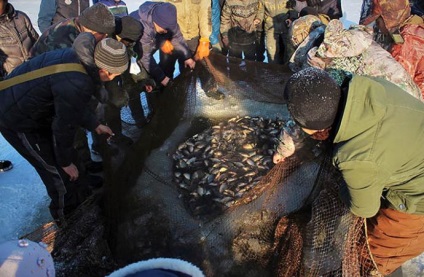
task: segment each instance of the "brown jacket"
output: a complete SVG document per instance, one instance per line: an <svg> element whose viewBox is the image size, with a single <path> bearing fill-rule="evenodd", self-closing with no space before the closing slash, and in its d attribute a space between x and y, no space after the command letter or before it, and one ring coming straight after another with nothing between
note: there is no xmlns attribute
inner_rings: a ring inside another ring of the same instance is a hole
<svg viewBox="0 0 424 277"><path fill-rule="evenodd" d="M258 18L259 0L226 0L222 9L221 18L221 25L220 30L222 35L225 36L231 28L235 28L238 27L243 30L249 33L256 31L256 27L254 24L254 20Z"/></svg>
<svg viewBox="0 0 424 277"><path fill-rule="evenodd" d="M176 6L177 12L177 21L183 36L186 40L190 40L197 37L209 38L211 34L212 29L211 24L211 0L164 0L161 2L167 2L171 3Z"/></svg>
<svg viewBox="0 0 424 277"><path fill-rule="evenodd" d="M9 3L6 7L6 12L0 16L0 66L1 64L0 73L0 79L11 72L16 67L28 59L30 50L33 45L39 37L38 33L34 29L28 16L23 12L15 10L13 6Z"/></svg>

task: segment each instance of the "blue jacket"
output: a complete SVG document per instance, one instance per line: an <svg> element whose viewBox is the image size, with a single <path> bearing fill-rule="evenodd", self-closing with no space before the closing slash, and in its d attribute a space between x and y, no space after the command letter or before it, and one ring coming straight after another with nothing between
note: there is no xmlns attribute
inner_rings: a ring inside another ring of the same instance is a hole
<svg viewBox="0 0 424 277"><path fill-rule="evenodd" d="M0 126L17 132L28 133L32 132L43 133L48 133L52 132L55 143L55 152L58 163L62 166L69 166L71 162L75 132L77 127L81 126L92 131L100 124L88 105L94 90L94 83L89 75L75 71L70 71L46 76L12 86L0 92ZM44 53L22 64L6 77L8 79L41 68L56 64L75 63L80 63L78 56L72 49L68 48Z"/></svg>
<svg viewBox="0 0 424 277"><path fill-rule="evenodd" d="M174 52L178 52L182 55L184 60L186 60L192 57L192 53L187 45L178 25L173 30L169 30L168 34L161 35L156 33L153 22L152 17L153 10L158 6L164 4L163 2L151 2L147 1L140 6L138 11L134 11L130 15L138 20L142 23L144 30L143 34L139 41L138 53L138 64L144 68L154 79L156 81L160 83L166 76L164 72L154 59L153 54L158 50L160 46L167 38L171 33L172 36L170 41L174 47Z"/></svg>

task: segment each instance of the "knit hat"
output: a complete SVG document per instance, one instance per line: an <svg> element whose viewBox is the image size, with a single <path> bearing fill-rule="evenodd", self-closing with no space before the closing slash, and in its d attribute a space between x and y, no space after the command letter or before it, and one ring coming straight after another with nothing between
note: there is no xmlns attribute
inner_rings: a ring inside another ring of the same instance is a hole
<svg viewBox="0 0 424 277"><path fill-rule="evenodd" d="M154 7L154 9L152 15L153 22L160 26L161 28L166 29L172 30L173 29L177 26L177 13L176 8L173 4L169 3L161 3Z"/></svg>
<svg viewBox="0 0 424 277"><path fill-rule="evenodd" d="M111 38L105 38L99 42L96 46L94 53L94 57L95 63L98 68L105 69L111 73L115 73L120 74L128 68L129 60L125 45L122 43L115 40Z"/></svg>
<svg viewBox="0 0 424 277"><path fill-rule="evenodd" d="M0 244L0 276L14 276L18 277L35 276L55 276L55 272L54 263L52 257L46 248L46 245L42 243L38 243L24 239L22 240L13 240L4 242Z"/></svg>
<svg viewBox="0 0 424 277"><path fill-rule="evenodd" d="M143 31L143 27L140 21L130 16L124 16L121 18L117 18L116 21L116 33L114 33L122 39L129 40L133 42L135 42L139 40L141 36Z"/></svg>
<svg viewBox="0 0 424 277"><path fill-rule="evenodd" d="M112 34L115 30L115 20L114 16L107 6L101 3L96 3L95 5L91 6L84 10L78 18L79 23L85 27L96 32L107 34Z"/></svg>
<svg viewBox="0 0 424 277"><path fill-rule="evenodd" d="M320 130L330 127L334 122L338 109L339 102L341 97L341 89L331 77L328 73L320 69L311 67L302 70L292 75L287 82L284 92L284 96L287 102L288 108L294 120L302 127L313 130Z"/></svg>

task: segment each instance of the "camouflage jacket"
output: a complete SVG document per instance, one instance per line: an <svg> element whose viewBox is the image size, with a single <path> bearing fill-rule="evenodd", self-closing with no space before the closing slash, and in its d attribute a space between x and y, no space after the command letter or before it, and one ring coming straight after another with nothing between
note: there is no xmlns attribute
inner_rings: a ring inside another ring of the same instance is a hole
<svg viewBox="0 0 424 277"><path fill-rule="evenodd" d="M385 79L395 84L410 94L417 98L422 100L422 98L420 90L406 70L386 51L373 41L371 32L363 26L354 27L348 30L344 29L341 21L332 19L326 28L324 36L324 40L317 49L311 49L308 53L308 60L319 59L324 60L323 64L327 69L332 68L347 71L357 75L366 75Z"/></svg>
<svg viewBox="0 0 424 277"><path fill-rule="evenodd" d="M285 21L290 18L297 17L297 16L297 12L292 9L287 9L287 4L288 0L260 0L258 14L258 18L263 19L264 23L264 30L266 31L273 30L274 33L283 33L287 32L287 26ZM289 13L295 13L296 16L293 16Z"/></svg>
<svg viewBox="0 0 424 277"><path fill-rule="evenodd" d="M180 28L181 33L186 40L190 40L197 37L209 38L211 34L212 29L211 22L211 0L165 0L162 2L167 2L171 3L176 6L177 14L177 21Z"/></svg>
<svg viewBox="0 0 424 277"><path fill-rule="evenodd" d="M229 30L237 27L243 30L248 33L256 31L256 27L254 23L254 19L259 19L262 21L258 16L259 2L258 0L249 0L245 1L239 0L226 0L222 9L221 16L221 24L220 31L223 36L227 35Z"/></svg>
<svg viewBox="0 0 424 277"><path fill-rule="evenodd" d="M33 57L41 54L45 52L57 49L61 49L71 47L76 38L82 31L82 27L78 22L77 18L73 18L60 22L54 25L43 33L33 47L31 51L31 54Z"/></svg>
<svg viewBox="0 0 424 277"><path fill-rule="evenodd" d="M6 13L0 16L0 79L10 72L16 67L28 59L30 54L29 53L31 48L39 36L37 32L34 29L28 16L23 12L15 10L11 4L7 4L6 9Z"/></svg>

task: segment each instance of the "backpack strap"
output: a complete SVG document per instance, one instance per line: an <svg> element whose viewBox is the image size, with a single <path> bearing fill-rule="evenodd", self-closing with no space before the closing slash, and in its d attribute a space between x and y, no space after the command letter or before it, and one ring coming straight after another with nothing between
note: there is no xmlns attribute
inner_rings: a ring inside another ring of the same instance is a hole
<svg viewBox="0 0 424 277"><path fill-rule="evenodd" d="M39 78L58 73L69 72L75 71L87 74L85 69L82 64L76 63L67 63L63 64L58 64L49 66L32 71L5 80L0 82L0 90L3 90L15 85L19 84Z"/></svg>

